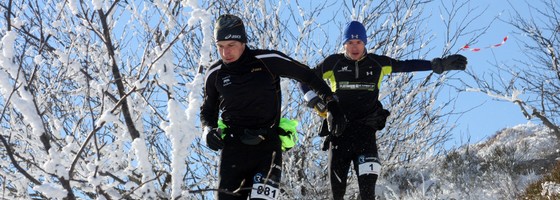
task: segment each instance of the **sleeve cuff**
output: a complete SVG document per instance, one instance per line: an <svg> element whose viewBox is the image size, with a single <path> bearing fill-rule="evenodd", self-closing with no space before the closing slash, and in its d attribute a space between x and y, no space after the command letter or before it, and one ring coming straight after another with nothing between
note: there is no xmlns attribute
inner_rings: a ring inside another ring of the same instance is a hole
<svg viewBox="0 0 560 200"><path fill-rule="evenodd" d="M205 145L206 141L206 137L208 133L209 133L212 128L213 127L205 126L204 126L201 139L202 139L202 141Z"/></svg>
<svg viewBox="0 0 560 200"><path fill-rule="evenodd" d="M304 94L304 99L306 102L310 102L313 98L317 97L317 95L314 91L310 90Z"/></svg>

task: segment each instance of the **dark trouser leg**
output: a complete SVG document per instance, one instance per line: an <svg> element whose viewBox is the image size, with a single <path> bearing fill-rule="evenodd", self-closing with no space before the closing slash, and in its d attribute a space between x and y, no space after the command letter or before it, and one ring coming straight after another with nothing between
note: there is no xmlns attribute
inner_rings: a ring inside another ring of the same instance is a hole
<svg viewBox="0 0 560 200"><path fill-rule="evenodd" d="M250 194L254 199L263 198L269 199L279 197L279 185L281 174L282 159L281 144L277 134L273 134L265 135L266 139L257 144L246 144L242 142L238 136L242 130L230 129L231 133L224 138L225 145L222 151L219 176L220 176L219 190L226 190L226 192L219 192L217 196L219 200L246 200ZM257 190L260 186L261 191Z"/></svg>
<svg viewBox="0 0 560 200"><path fill-rule="evenodd" d="M351 158L348 149L342 147L333 141L334 148L331 147L329 176L330 176L331 187L333 195L334 200L343 200L346 188L348 172L350 166Z"/></svg>
<svg viewBox="0 0 560 200"><path fill-rule="evenodd" d="M359 189L360 193L361 200L374 200L375 198L375 187L378 176L377 174L366 174L368 175L364 175L358 176Z"/></svg>
<svg viewBox="0 0 560 200"><path fill-rule="evenodd" d="M371 129L368 127L362 127L361 144L356 146L357 149L355 149L357 153L356 157L353 159L354 169L357 175L360 193L361 200L375 200L375 187L381 167L378 157L378 152L375 135L375 130Z"/></svg>
<svg viewBox="0 0 560 200"><path fill-rule="evenodd" d="M219 182L219 189L223 191L218 192L217 199L222 200L246 200L249 194L250 188L252 184L252 180L245 175L246 173L242 166L239 165L239 159L237 150L225 148L222 152L219 174L220 179ZM237 191L234 195L233 192L241 188L247 188Z"/></svg>
<svg viewBox="0 0 560 200"><path fill-rule="evenodd" d="M379 162L377 157L371 154L361 154L357 158L353 160L354 168L358 178L359 189L361 198L361 200L371 200L375 199L375 187L379 172L380 172L381 166Z"/></svg>
<svg viewBox="0 0 560 200"><path fill-rule="evenodd" d="M282 153L280 149L266 155L262 154L263 160L258 164L259 168L256 173L252 178L253 182L251 194L251 199L277 199L280 194L280 190L279 185L281 179L282 169Z"/></svg>

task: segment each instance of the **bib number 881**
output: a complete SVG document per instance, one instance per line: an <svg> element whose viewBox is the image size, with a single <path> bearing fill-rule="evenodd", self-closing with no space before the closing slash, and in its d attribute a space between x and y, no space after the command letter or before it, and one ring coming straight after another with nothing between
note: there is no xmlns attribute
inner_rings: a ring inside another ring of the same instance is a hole
<svg viewBox="0 0 560 200"><path fill-rule="evenodd" d="M251 194L251 198L259 198L269 200L275 200L277 197L279 193L279 189L269 185L258 183L260 184L254 184L252 190Z"/></svg>

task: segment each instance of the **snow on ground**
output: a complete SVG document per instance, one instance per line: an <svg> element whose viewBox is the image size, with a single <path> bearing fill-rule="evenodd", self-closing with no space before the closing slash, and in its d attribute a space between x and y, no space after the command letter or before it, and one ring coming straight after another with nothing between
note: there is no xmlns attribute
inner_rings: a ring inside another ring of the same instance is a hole
<svg viewBox="0 0 560 200"><path fill-rule="evenodd" d="M528 185L538 180L551 169L560 157L558 140L547 127L529 122L501 130L488 140L475 144L466 145L435 158L427 158L433 161L429 164L410 164L379 180L377 186L376 195L382 199L516 199ZM560 183L544 182L541 194L546 195L560 194ZM402 188L403 176L408 186ZM348 188L358 187L356 185L352 185Z"/></svg>

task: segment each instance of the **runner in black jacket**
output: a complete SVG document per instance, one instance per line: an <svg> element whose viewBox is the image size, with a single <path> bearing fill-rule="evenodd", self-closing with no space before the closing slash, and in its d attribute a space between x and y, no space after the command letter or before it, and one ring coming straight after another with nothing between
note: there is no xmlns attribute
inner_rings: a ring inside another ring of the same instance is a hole
<svg viewBox="0 0 560 200"><path fill-rule="evenodd" d="M330 55L313 70L329 82L339 100L339 104L345 115L349 121L343 134L339 136L333 133L326 138L326 145L328 149L330 142L330 167L329 172L334 200L343 199L346 187L348 170L352 161L358 178L361 200L375 199L375 185L381 166L378 155L375 132L384 128L386 120L390 112L384 109L378 99L380 86L384 75L397 72L427 71L432 70L437 73L449 70L464 70L467 62L465 57L461 55L452 55L442 59L438 58L431 61L425 60L396 60L389 57L367 53L365 49L367 38L365 29L360 22L352 21L346 26L344 34L344 43L345 53ZM321 112L325 111L324 105L312 90L311 92L306 85L302 84L302 89L309 106Z"/></svg>
<svg viewBox="0 0 560 200"><path fill-rule="evenodd" d="M231 15L222 15L217 20L214 33L219 53L222 59L211 66L207 73L203 104L201 108L201 122L204 128L205 139L208 147L214 150L222 149L219 177L220 176L218 199L247 199L249 192L252 199L275 199L280 193L278 186L281 175L282 163L281 145L278 134L278 127L281 116L281 98L280 77L288 77L307 84L317 92L320 98L326 101L331 113L336 120L335 132L342 132L346 121L329 87L306 66L277 51L269 50L252 50L246 46L247 39L243 23L238 17ZM224 139L216 128L220 113L226 127Z"/></svg>

